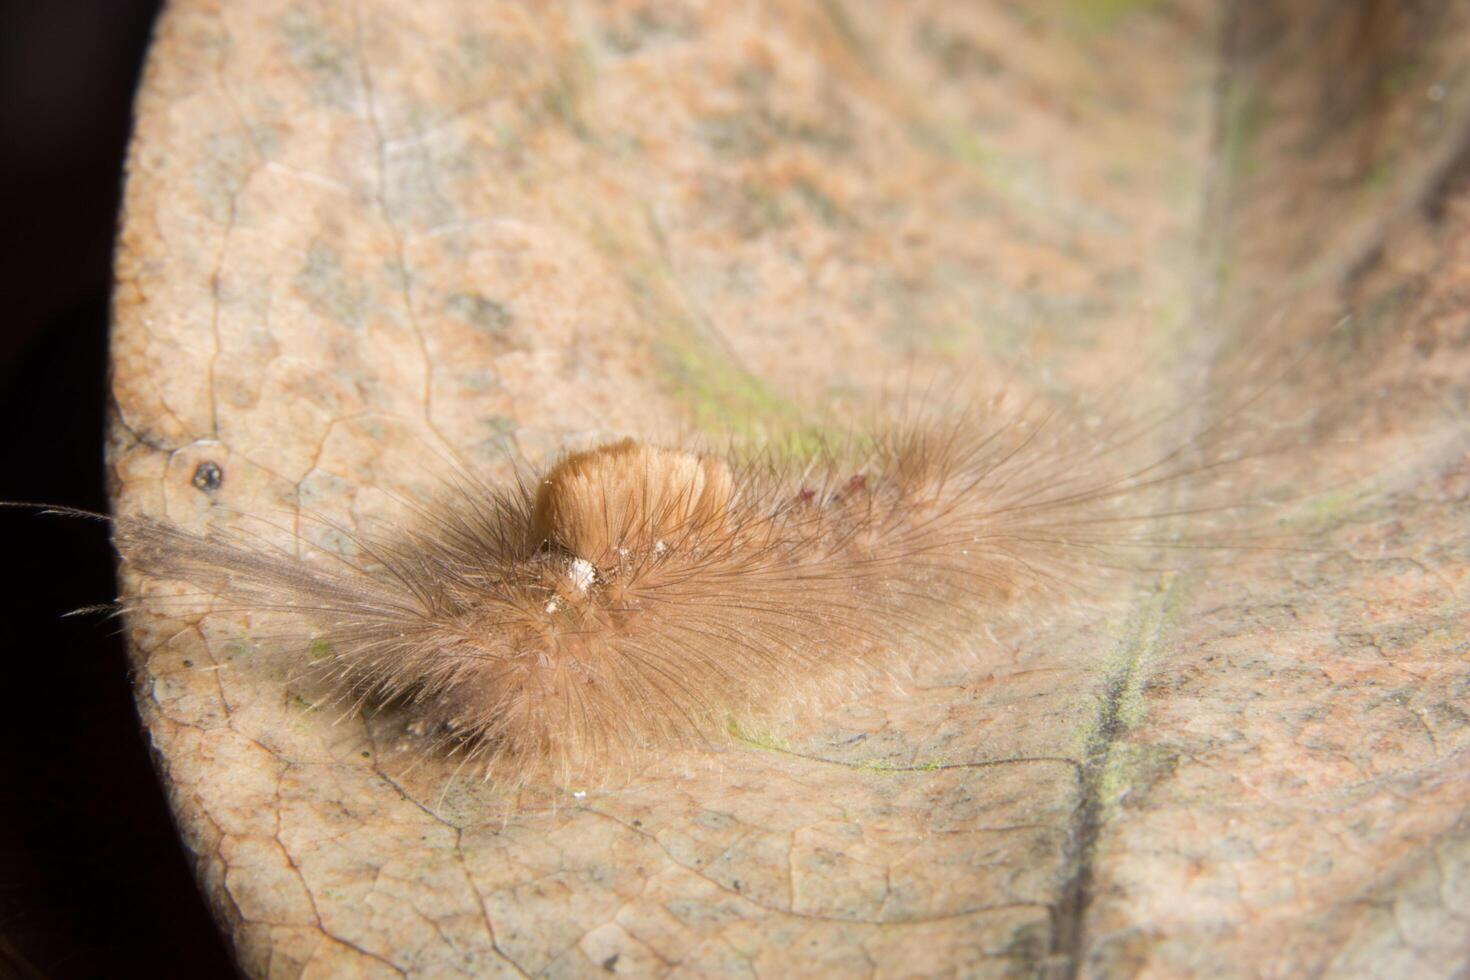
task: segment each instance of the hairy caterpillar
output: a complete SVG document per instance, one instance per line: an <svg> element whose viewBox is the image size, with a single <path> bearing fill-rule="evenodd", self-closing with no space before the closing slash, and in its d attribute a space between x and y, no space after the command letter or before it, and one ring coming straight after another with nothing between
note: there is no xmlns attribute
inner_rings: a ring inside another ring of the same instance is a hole
<svg viewBox="0 0 1470 980"><path fill-rule="evenodd" d="M115 541L127 565L144 575L196 583L242 607L299 613L315 631L324 656L314 670L351 703L401 704L442 741L478 760L495 779L603 780L640 755L715 739L733 723L784 705L848 694L874 675L902 673L904 649L958 647L964 632L1022 611L1037 594L1070 591L1172 545L1215 546L1209 534L1170 532L1170 489L1187 480L1200 484L1231 455L1222 440L1198 439L1173 451L1146 450L1151 427L1099 431L1081 416L1016 413L996 403L979 410L914 420L835 440L800 435L755 447L668 447L626 438L565 455L539 475L496 487L464 482L445 498L419 507L418 525L387 535L357 535L362 559L296 556L223 534L196 534L152 518L118 519ZM1237 526L1227 540L1239 545L1247 535Z"/></svg>

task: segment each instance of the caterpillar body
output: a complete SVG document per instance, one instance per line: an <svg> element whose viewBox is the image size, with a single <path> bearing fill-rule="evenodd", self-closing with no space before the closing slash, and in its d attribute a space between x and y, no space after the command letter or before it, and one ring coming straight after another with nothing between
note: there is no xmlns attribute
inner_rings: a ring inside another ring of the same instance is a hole
<svg viewBox="0 0 1470 980"><path fill-rule="evenodd" d="M285 610L308 621L323 655L313 667L351 704L397 704L496 779L596 782L649 752L707 743L743 720L781 706L851 694L875 676L902 674L905 650L961 647L964 633L1025 608L1031 598L1093 581L1171 539L1158 492L1210 469L1212 462L1165 453L1141 464L1081 423L994 413L989 423L972 411L831 441L793 437L760 447L667 447L627 438L567 454L540 475L496 487L472 482L419 509L417 524L390 535L356 535L361 557L305 559L219 532L198 534L150 517L116 520L115 542L127 565L144 575L195 583L244 608Z"/></svg>

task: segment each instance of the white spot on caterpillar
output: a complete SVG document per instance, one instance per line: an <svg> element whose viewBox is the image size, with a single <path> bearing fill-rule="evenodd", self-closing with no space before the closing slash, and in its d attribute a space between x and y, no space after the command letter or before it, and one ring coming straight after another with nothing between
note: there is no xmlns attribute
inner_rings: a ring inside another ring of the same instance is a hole
<svg viewBox="0 0 1470 980"><path fill-rule="evenodd" d="M596 569L588 560L581 558L576 558L570 564L568 570L568 577L574 587L580 592L585 593L596 580Z"/></svg>

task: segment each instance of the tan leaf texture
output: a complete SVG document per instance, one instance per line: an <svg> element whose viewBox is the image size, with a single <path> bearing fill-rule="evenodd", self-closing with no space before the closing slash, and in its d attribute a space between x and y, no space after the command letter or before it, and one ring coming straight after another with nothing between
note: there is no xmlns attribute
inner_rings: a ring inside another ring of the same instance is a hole
<svg viewBox="0 0 1470 980"><path fill-rule="evenodd" d="M1463 179L1470 137L1470 9L1458 2L1106 2L478 0L172 0L159 23L137 109L117 267L110 460L116 511L332 549L430 491L447 467L504 479L510 463L621 436L746 435L778 423L875 412L913 377L977 394L1010 384L1056 397L1136 398L1176 416L1242 399L1261 384L1284 416L1311 416L1314 445L1240 474L1242 495L1314 487L1288 508L1323 530L1310 546L1150 579L995 629L953 656L924 659L913 680L660 760L626 785L509 798L449 757L422 753L420 734L390 709L350 715L320 700L299 671L318 651L290 618L230 609L138 613L131 622L138 701L179 826L216 917L248 976L580 976L900 977L1455 976L1470 968L1470 585L1470 187Z"/></svg>

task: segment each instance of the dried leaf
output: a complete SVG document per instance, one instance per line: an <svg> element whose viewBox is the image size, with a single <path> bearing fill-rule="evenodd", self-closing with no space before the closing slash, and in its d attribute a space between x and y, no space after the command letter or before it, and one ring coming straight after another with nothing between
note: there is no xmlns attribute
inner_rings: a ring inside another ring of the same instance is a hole
<svg viewBox="0 0 1470 980"><path fill-rule="evenodd" d="M111 459L118 512L340 547L330 531L392 516L397 496L427 492L436 459L504 475L508 450L538 459L569 443L695 428L716 434L873 407L910 376L1107 397L1120 387L1179 415L1242 397L1231 351L1281 351L1350 313L1352 321L1271 391L1285 414L1313 412L1322 440L1244 494L1346 468L1375 477L1313 504L1330 546L1149 582L1114 603L1077 604L976 641L979 657L927 664L915 684L741 737L724 751L673 754L623 790L509 802L446 759L421 757L391 711L341 718L298 687L293 670L311 646L260 642L290 625L234 614L135 617L138 698L175 811L215 911L248 974L583 975L1449 975L1464 969L1470 938L1465 570L1470 482L1464 270L1470 260L1470 207L1454 177L1470 96L1454 55L1470 31L1463 8L1446 5L1129 3L1031 5L857 2L720 4L214 2L174 0L160 23L138 109L118 265Z"/></svg>

